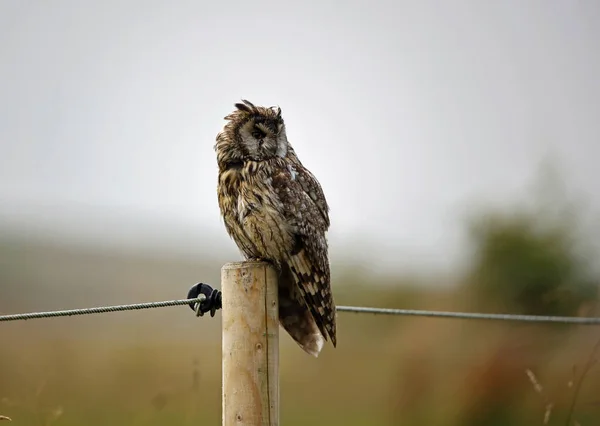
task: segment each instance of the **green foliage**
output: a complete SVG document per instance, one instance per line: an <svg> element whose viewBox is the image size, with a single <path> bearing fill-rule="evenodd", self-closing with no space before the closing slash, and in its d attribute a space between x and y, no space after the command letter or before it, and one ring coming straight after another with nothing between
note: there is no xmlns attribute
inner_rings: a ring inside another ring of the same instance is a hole
<svg viewBox="0 0 600 426"><path fill-rule="evenodd" d="M533 213L524 212L516 214L503 214L499 213L486 215L475 221L471 234L475 249L474 270L478 290L510 311L531 314L560 315L575 315L582 303L595 299L597 292L597 285L588 263L590 253L580 253L574 227L569 221L548 221Z"/></svg>

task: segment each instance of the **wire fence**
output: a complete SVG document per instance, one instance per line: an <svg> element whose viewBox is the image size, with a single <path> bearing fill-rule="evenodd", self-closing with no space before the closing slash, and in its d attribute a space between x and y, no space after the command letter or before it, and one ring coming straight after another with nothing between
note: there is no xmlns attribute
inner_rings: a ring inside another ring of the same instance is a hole
<svg viewBox="0 0 600 426"><path fill-rule="evenodd" d="M583 325L600 325L600 317L575 317L553 316L506 314L458 312L381 308L375 307L349 306L338 306L336 311L349 313L398 316L411 316L441 318L506 321L536 323L553 323ZM202 294L195 298L140 303L64 310L48 311L0 315L0 322L17 321L35 319L84 315L123 311L150 309L184 305L193 306L205 301L206 297Z"/></svg>
<svg viewBox="0 0 600 426"><path fill-rule="evenodd" d="M119 305L63 310L35 312L4 315L0 315L0 322L25 320L45 318L86 315L113 312L149 309L193 304L200 303L205 300L205 296L201 295L195 298L142 303Z"/></svg>

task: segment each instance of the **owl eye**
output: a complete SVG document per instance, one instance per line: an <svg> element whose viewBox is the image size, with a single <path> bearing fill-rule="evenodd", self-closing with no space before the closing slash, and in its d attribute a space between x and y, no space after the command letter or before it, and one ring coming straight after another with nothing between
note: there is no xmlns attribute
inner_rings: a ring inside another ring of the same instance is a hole
<svg viewBox="0 0 600 426"><path fill-rule="evenodd" d="M262 139L265 135L262 131L258 130L254 130L252 133L252 136L256 139Z"/></svg>

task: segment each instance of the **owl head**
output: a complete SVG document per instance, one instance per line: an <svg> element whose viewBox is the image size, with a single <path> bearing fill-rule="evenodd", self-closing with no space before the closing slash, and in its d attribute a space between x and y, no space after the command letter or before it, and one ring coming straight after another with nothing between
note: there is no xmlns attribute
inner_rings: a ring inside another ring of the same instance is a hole
<svg viewBox="0 0 600 426"><path fill-rule="evenodd" d="M236 103L234 111L225 117L228 122L217 136L215 148L220 169L247 161L262 161L278 157L285 157L290 149L286 134L284 122L281 115L281 109L277 107L267 107L257 106L244 99L242 103Z"/></svg>

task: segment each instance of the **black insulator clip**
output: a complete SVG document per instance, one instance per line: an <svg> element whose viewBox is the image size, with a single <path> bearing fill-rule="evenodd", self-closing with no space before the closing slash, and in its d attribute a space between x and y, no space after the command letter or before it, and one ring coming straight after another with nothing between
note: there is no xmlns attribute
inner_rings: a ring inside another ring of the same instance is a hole
<svg viewBox="0 0 600 426"><path fill-rule="evenodd" d="M222 308L222 294L220 290L214 289L209 285L202 283L198 283L193 286L190 289L187 296L188 299L197 299L201 294L205 296L204 300L199 303L197 302L189 304L190 308L195 311L197 316L203 316L205 313L210 312L212 318L217 310Z"/></svg>

